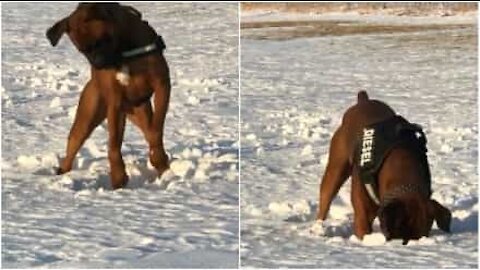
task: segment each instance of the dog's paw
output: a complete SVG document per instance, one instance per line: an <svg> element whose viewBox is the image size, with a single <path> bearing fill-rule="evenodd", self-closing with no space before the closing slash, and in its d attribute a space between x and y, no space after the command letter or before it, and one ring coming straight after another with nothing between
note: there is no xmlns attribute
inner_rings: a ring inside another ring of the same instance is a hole
<svg viewBox="0 0 480 270"><path fill-rule="evenodd" d="M366 246L378 246L383 245L386 243L386 239L384 235L381 233L373 233L365 235L364 236L362 240L361 238L361 240L357 238L358 242ZM351 240L355 240L352 238L356 236L352 236Z"/></svg>
<svg viewBox="0 0 480 270"><path fill-rule="evenodd" d="M55 167L52 168L52 169L54 173L54 174L58 175L62 175L69 172L70 170L71 172L71 168L65 169L64 168L55 166Z"/></svg>
<svg viewBox="0 0 480 270"><path fill-rule="evenodd" d="M317 220L310 228L309 233L312 235L320 236L324 236L325 234L325 225L323 221L321 220Z"/></svg>
<svg viewBox="0 0 480 270"><path fill-rule="evenodd" d="M62 169L61 167L53 167L52 169L52 173L53 171L55 175L61 175L65 173Z"/></svg>
<svg viewBox="0 0 480 270"><path fill-rule="evenodd" d="M328 220L324 221L318 220L310 227L310 232L312 235L332 237L337 237L348 238L353 232L351 224L347 221L339 220Z"/></svg>

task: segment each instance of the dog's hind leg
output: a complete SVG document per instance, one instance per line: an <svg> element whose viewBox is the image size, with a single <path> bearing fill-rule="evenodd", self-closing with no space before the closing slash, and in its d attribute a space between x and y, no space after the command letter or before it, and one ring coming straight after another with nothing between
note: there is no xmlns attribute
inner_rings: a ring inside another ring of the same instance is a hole
<svg viewBox="0 0 480 270"><path fill-rule="evenodd" d="M152 144L152 139L155 134L152 130L151 126L152 124L153 113L152 106L150 101L148 101L139 106L134 107L127 113L127 117L133 124L139 128L143 135L149 146Z"/></svg>
<svg viewBox="0 0 480 270"><path fill-rule="evenodd" d="M163 139L163 134L164 126L170 95L171 86L168 71L166 71L164 76L155 83L153 84L154 92L154 110L152 122L150 126L150 134L148 139L150 148L149 158L152 164L157 170L159 177L169 168L168 159L164 148Z"/></svg>
<svg viewBox="0 0 480 270"><path fill-rule="evenodd" d="M340 127L335 133L331 141L328 163L320 185L319 198L319 203L317 215L317 219L325 220L326 218L332 201L351 173L351 165L349 160L350 156L348 141L345 135L345 131Z"/></svg>
<svg viewBox="0 0 480 270"><path fill-rule="evenodd" d="M150 126L152 122L153 114L152 106L150 100L138 106L134 107L133 107L131 111L127 112L127 117L134 125L138 127L144 136L147 142L149 141L150 131Z"/></svg>
<svg viewBox="0 0 480 270"><path fill-rule="evenodd" d="M91 81L86 84L86 85L81 95L77 109L75 118L68 137L66 155L56 172L58 174L63 174L71 170L73 161L77 153L85 141L99 124L103 122L106 117L106 110L99 92Z"/></svg>

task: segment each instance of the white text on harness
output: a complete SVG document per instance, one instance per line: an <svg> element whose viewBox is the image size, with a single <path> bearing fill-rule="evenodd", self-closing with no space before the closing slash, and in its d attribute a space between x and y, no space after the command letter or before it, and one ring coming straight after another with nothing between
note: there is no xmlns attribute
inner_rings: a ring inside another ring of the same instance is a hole
<svg viewBox="0 0 480 270"><path fill-rule="evenodd" d="M360 160L360 166L362 166L366 163L371 161L372 157L372 153L374 136L375 130L373 129L364 129L363 132L362 142L362 146Z"/></svg>

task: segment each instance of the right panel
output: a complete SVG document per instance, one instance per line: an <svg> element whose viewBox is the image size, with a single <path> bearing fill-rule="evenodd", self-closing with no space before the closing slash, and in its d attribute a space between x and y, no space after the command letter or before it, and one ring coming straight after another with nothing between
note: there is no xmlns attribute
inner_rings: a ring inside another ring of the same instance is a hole
<svg viewBox="0 0 480 270"><path fill-rule="evenodd" d="M241 267L286 268L440 268L444 267L476 268L478 263L477 86L477 4L455 3L242 3L241 9ZM360 164L377 155L378 159L370 181L366 181ZM375 138L361 137L369 127L375 130ZM386 142L382 154L376 154L382 135Z"/></svg>

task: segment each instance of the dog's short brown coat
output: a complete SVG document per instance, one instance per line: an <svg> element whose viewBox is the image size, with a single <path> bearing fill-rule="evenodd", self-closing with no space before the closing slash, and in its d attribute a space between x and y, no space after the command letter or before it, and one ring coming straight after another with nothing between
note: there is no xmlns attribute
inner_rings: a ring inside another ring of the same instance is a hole
<svg viewBox="0 0 480 270"><path fill-rule="evenodd" d="M358 168L353 161L354 153L360 132L367 126L392 117L396 114L389 106L382 102L369 99L366 92L362 91L358 93L358 102L347 110L343 117L341 125L336 131L331 140L328 163L320 185L319 204L317 219L322 220L326 219L332 201L349 176L352 176L351 199L354 210L354 234L361 239L367 234L372 233L372 223L378 214L382 231L388 240L398 238L403 240L405 244L411 239L417 239L423 236L428 236L434 219L442 230L449 231L451 216L450 211L432 199L419 192L404 192L380 208L369 196L359 176ZM402 185L420 185L424 183L421 165L411 150L397 147L389 152L378 174L378 192L381 201L388 192Z"/></svg>
<svg viewBox="0 0 480 270"><path fill-rule="evenodd" d="M47 37L54 47L65 32L77 49L86 56L91 65L91 78L86 84L81 94L74 122L68 137L66 156L62 161L57 171L58 175L72 170L72 163L79 149L95 128L106 119L108 123L108 157L110 164L110 170L111 182L114 189L124 187L128 181L124 162L120 151L124 133L126 118L139 127L149 145L149 156L151 164L157 169L159 177L168 167L168 158L165 152L163 142L163 135L164 123L168 107L171 86L168 66L161 50L151 54L130 59L122 58L122 52L154 43L157 39L157 34L146 22L141 20L141 13L132 7L120 5L116 3L92 3L88 4L79 4L74 12L54 24L47 32ZM117 73L124 69L128 70L130 78L126 86L117 79ZM153 110L150 100L153 94Z"/></svg>

